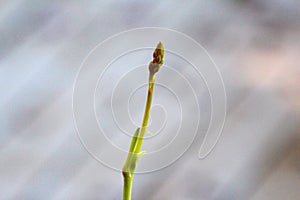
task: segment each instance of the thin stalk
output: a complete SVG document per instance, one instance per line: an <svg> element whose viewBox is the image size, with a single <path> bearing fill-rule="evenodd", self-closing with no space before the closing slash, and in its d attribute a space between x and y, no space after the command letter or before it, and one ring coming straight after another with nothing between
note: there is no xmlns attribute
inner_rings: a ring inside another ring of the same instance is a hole
<svg viewBox="0 0 300 200"><path fill-rule="evenodd" d="M141 127L142 127L139 132L139 134L137 140L137 144L133 150L133 153L140 153L140 151L142 144L145 132L147 127L150 114L151 105L152 103L152 99L154 87L155 79L154 74L150 73L149 74L148 91L146 104L145 108L144 115Z"/></svg>
<svg viewBox="0 0 300 200"><path fill-rule="evenodd" d="M139 158L134 158L135 154L139 155L142 144L144 135L146 131L146 128L148 124L148 120L149 118L152 100L153 93L154 83L155 80L153 75L149 73L149 77L148 90L147 99L142 124L142 128L137 131L138 134L134 136L133 140L134 144L132 149L130 149L128 157L129 163L136 165L137 159ZM123 200L130 200L131 198L132 184L134 173L135 165L133 171L124 171L124 167L123 170L124 183L123 194Z"/></svg>
<svg viewBox="0 0 300 200"><path fill-rule="evenodd" d="M122 173L124 178L123 200L131 200L132 183L136 166L139 159L139 157L145 153L140 151L142 146L144 136L147 127L150 114L152 99L154 87L155 79L155 74L160 68L163 63L164 48L161 42L160 42L155 50L153 54L153 61L149 65L149 71L148 90L146 103L143 120L140 128L137 129L132 139L129 151L123 167Z"/></svg>
<svg viewBox="0 0 300 200"><path fill-rule="evenodd" d="M131 200L131 196L132 186L133 176L131 176L128 174L123 172L124 180L124 185L123 196L123 200Z"/></svg>

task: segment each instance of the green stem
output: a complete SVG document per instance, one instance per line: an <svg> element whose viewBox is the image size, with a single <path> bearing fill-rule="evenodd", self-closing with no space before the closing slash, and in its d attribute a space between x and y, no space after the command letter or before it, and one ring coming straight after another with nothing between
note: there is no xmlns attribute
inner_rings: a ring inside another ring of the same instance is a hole
<svg viewBox="0 0 300 200"><path fill-rule="evenodd" d="M141 130L140 130L137 138L137 142L134 149L133 148L133 153L140 153L141 148L144 136L148 123L150 112L152 100L154 85L155 79L154 74L150 73L149 75L148 90L147 99L145 108L144 115L142 123Z"/></svg>
<svg viewBox="0 0 300 200"><path fill-rule="evenodd" d="M131 196L132 186L133 176L130 175L129 172L123 172L124 180L123 198L123 200L131 200Z"/></svg>
<svg viewBox="0 0 300 200"><path fill-rule="evenodd" d="M148 91L146 104L141 128L137 130L134 136L133 136L129 152L122 171L124 179L123 198L123 200L131 200L131 196L132 184L135 168L139 157L140 151L142 145L144 134L145 134L148 123L150 112L152 100L155 78L153 73L150 73L149 76Z"/></svg>

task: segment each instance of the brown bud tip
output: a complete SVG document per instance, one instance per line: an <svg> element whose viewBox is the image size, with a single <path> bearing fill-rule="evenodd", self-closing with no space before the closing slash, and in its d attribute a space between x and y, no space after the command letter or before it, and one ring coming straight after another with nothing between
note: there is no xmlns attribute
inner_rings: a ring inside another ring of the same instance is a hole
<svg viewBox="0 0 300 200"><path fill-rule="evenodd" d="M157 72L163 63L165 61L163 60L164 54L164 47L162 43L163 42L159 42L153 54L153 59L151 63L149 65L149 69L150 73L154 73L153 74Z"/></svg>

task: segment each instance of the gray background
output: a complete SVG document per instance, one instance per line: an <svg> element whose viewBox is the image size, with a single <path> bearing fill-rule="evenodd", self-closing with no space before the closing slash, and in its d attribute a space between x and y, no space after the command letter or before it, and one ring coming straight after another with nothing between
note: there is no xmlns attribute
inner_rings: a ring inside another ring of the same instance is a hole
<svg viewBox="0 0 300 200"><path fill-rule="evenodd" d="M300 68L299 64L300 2L295 0L259 0L193 1L184 2L167 0L158 2L148 1L48 1L3 0L0 4L0 86L1 90L0 111L0 199L121 199L122 191L122 177L119 172L114 171L98 163L84 150L77 136L72 114L72 88L76 74L83 59L94 46L108 37L121 31L139 27L150 26L169 28L183 32L195 39L207 49L221 70L227 91L228 104L227 119L221 140L210 156L204 160L197 160L197 154L203 137L198 136L189 151L175 164L157 172L135 176L133 193L134 199L208 199L256 199L300 199L300 171L299 154Z"/></svg>

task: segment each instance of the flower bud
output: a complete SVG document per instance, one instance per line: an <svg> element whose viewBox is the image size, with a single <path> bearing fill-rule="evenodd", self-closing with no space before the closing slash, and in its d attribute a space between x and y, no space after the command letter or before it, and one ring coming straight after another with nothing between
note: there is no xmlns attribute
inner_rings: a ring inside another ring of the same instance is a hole
<svg viewBox="0 0 300 200"><path fill-rule="evenodd" d="M164 55L164 47L162 43L163 42L159 42L153 54L153 59L150 63L149 65L149 69L150 73L155 74L157 72L158 72L164 61L163 59Z"/></svg>

